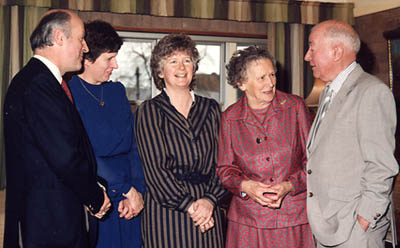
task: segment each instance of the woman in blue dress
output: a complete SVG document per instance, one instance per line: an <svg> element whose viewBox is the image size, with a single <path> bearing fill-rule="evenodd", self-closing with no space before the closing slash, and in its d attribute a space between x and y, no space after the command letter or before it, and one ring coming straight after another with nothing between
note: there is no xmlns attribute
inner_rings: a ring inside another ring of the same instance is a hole
<svg viewBox="0 0 400 248"><path fill-rule="evenodd" d="M134 136L134 120L124 87L121 83L108 81L112 71L118 67L116 57L123 42L110 24L102 21L95 21L85 24L85 39L90 51L84 55L83 65L83 72L74 76L68 83L74 103L80 115L89 136L98 164L98 176L103 179L114 208L100 220L97 247L102 248L128 248L141 247L142 243L140 231L140 213L143 208L143 200L142 195L145 190L144 178Z"/></svg>

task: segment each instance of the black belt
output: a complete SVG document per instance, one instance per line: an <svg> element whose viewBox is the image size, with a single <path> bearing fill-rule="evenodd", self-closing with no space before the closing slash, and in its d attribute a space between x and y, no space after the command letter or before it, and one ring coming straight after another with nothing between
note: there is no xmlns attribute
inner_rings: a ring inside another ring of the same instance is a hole
<svg viewBox="0 0 400 248"><path fill-rule="evenodd" d="M177 179L181 181L187 181L193 184L200 184L208 182L210 179L210 175L205 175L198 173L189 173L185 174L174 174Z"/></svg>

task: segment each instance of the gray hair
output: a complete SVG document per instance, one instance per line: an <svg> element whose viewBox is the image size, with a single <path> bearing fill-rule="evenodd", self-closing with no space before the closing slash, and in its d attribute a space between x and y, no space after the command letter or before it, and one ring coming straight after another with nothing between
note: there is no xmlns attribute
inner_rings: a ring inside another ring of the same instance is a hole
<svg viewBox="0 0 400 248"><path fill-rule="evenodd" d="M227 76L227 82L235 88L238 88L247 78L247 70L251 62L256 61L261 59L265 59L270 60L273 66L275 72L277 71L276 62L275 58L265 49L255 46L251 46L245 49L236 51L232 56L229 62L226 66Z"/></svg>
<svg viewBox="0 0 400 248"><path fill-rule="evenodd" d="M70 22L71 18L70 14L65 11L59 10L61 11L55 11L50 13L46 15L42 18L37 26L32 33L30 37L30 41L32 50L34 51L39 48L42 48L46 46L53 46L53 32L55 29L59 29L63 31L66 37L69 38L70 36Z"/></svg>

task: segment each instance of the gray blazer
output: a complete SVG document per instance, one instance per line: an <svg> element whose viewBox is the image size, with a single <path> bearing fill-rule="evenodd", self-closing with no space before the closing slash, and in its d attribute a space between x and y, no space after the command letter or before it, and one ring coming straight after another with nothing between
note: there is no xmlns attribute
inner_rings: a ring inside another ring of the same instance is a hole
<svg viewBox="0 0 400 248"><path fill-rule="evenodd" d="M308 150L307 177L307 211L309 220L313 233L318 241L327 246L340 244L348 239L354 226L357 222L356 217L360 215L371 223L369 228L374 228L378 224L387 221L386 215L390 201L393 180L398 171L398 165L393 154L395 146L396 110L393 95L386 85L373 76L363 71L358 64L355 69L351 72L334 99L327 113L321 122L313 144ZM325 97L321 95L320 102Z"/></svg>

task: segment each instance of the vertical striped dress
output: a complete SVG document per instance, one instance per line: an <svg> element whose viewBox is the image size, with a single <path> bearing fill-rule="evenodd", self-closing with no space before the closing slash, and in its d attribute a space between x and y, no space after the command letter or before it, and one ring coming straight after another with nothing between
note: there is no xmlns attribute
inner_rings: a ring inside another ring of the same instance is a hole
<svg viewBox="0 0 400 248"><path fill-rule="evenodd" d="M173 107L165 91L157 96L141 104L136 112L136 137L140 155L142 159L146 185L148 190L145 195L145 207L143 213L142 232L144 247L183 248L207 247L214 248L223 247L223 236L219 210L217 203L226 192L219 180L215 170L217 159L218 134L220 122L220 111L218 103L214 100L202 97L196 95L187 119ZM203 233L194 224L187 211L191 204L199 198L207 198L214 206L213 217L215 221L215 227Z"/></svg>

